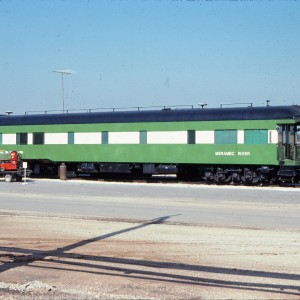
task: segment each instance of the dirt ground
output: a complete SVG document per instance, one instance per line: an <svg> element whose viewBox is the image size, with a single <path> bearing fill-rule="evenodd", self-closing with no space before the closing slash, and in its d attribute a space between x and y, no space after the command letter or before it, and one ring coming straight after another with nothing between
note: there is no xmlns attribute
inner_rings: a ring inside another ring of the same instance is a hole
<svg viewBox="0 0 300 300"><path fill-rule="evenodd" d="M300 231L282 231L232 227L213 227L171 223L163 218L147 221L136 222L116 220L94 219L57 215L0 211L0 299L158 299L300 299Z"/></svg>

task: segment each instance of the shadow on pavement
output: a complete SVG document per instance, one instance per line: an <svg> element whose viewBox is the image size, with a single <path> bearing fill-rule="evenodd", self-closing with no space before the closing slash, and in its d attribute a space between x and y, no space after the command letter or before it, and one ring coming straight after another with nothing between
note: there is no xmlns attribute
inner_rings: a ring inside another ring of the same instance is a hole
<svg viewBox="0 0 300 300"><path fill-rule="evenodd" d="M300 274L290 274L274 272L248 270L210 266L193 265L182 263L174 263L124 258L119 258L104 256L85 255L69 252L79 247L132 231L138 230L148 226L162 224L173 216L173 215L156 218L145 223L85 240L80 241L63 247L48 251L42 251L31 249L26 249L11 247L0 247L0 251L11 253L0 256L5 256L11 259L0 266L0 273L22 266L27 266L31 268L41 268L57 270L67 270L73 272L80 272L117 277L125 277L137 279L184 284L228 288L232 289L256 291L266 292L290 295L296 295L300 297L300 286L298 285L247 282L246 277L270 279L291 280L295 281L300 280ZM222 280L203 277L206 274L219 274L231 276L240 276L242 280L237 281L231 280ZM53 262L61 265L60 267L40 266L34 266L33 262L43 260ZM199 272L199 276L192 275L174 274L174 270Z"/></svg>

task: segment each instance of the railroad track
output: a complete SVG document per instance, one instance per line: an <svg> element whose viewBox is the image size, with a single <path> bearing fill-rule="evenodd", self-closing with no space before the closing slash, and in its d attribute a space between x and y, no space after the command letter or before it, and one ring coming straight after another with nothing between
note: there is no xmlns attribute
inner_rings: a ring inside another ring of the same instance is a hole
<svg viewBox="0 0 300 300"><path fill-rule="evenodd" d="M250 186L252 185L238 184L240 183L224 184L208 183L202 180L187 180L177 179L176 174L175 176L171 175L163 176L165 175L155 175L150 178L148 177L137 177L139 178L130 177L126 178L122 177L109 177L105 178L105 177L101 178L97 177L85 177L87 176L73 178L76 180L85 180L105 182L113 182L136 183L147 183L152 184L150 183L169 184L179 184L200 185L204 185L227 186ZM254 186L263 187L269 186L274 187L300 188L300 183L296 183L286 182L287 183L273 184L259 184Z"/></svg>

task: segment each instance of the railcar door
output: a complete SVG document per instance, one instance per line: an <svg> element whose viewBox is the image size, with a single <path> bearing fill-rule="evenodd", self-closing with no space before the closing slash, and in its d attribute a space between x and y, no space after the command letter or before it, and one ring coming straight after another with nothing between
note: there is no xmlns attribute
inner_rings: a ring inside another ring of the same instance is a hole
<svg viewBox="0 0 300 300"><path fill-rule="evenodd" d="M296 131L295 132L295 159L296 161L300 161L300 124L297 124L295 127Z"/></svg>
<svg viewBox="0 0 300 300"><path fill-rule="evenodd" d="M279 125L278 128L278 141L277 156L279 161L282 162L286 160L300 160L300 124L296 124L298 125Z"/></svg>

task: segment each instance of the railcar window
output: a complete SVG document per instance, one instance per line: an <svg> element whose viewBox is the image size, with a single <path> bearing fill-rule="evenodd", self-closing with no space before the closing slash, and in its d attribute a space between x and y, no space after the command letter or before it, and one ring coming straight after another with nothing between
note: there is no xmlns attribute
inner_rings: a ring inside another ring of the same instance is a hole
<svg viewBox="0 0 300 300"><path fill-rule="evenodd" d="M68 132L68 144L74 144L74 132Z"/></svg>
<svg viewBox="0 0 300 300"><path fill-rule="evenodd" d="M268 130L262 129L260 130L245 130L244 133L244 143L247 144L268 144Z"/></svg>
<svg viewBox="0 0 300 300"><path fill-rule="evenodd" d="M215 144L237 144L237 130L215 130Z"/></svg>
<svg viewBox="0 0 300 300"><path fill-rule="evenodd" d="M108 131L102 131L101 135L102 133L102 144L108 144Z"/></svg>
<svg viewBox="0 0 300 300"><path fill-rule="evenodd" d="M296 128L296 136L295 143L299 145L300 143L300 125L297 125Z"/></svg>
<svg viewBox="0 0 300 300"><path fill-rule="evenodd" d="M147 144L147 131L140 131L140 144Z"/></svg>
<svg viewBox="0 0 300 300"><path fill-rule="evenodd" d="M290 131L289 135L290 133L289 143L293 145L295 144L295 128L294 126L290 126Z"/></svg>
<svg viewBox="0 0 300 300"><path fill-rule="evenodd" d="M17 133L16 136L16 144L19 145L27 145L28 143L28 134L26 133Z"/></svg>
<svg viewBox="0 0 300 300"><path fill-rule="evenodd" d="M44 144L44 133L42 132L38 132L40 133L33 133L33 144L36 145L40 145Z"/></svg>
<svg viewBox="0 0 300 300"><path fill-rule="evenodd" d="M195 130L188 130L188 144L195 144L195 139L196 141L195 134Z"/></svg>
<svg viewBox="0 0 300 300"><path fill-rule="evenodd" d="M277 128L278 136L278 144L282 145L284 143L283 138L283 125L279 125Z"/></svg>

